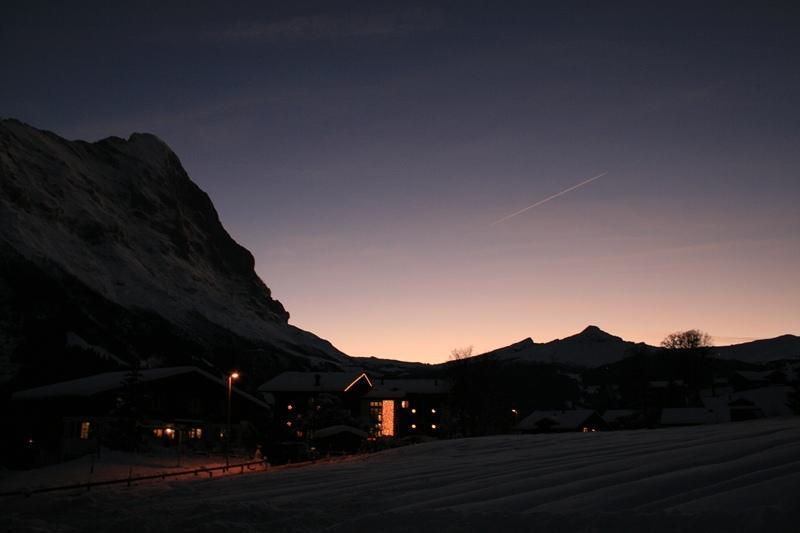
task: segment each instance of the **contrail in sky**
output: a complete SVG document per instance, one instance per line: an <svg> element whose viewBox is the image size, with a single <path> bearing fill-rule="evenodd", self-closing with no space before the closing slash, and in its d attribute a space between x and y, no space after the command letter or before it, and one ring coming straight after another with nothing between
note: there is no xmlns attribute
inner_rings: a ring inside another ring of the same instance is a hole
<svg viewBox="0 0 800 533"><path fill-rule="evenodd" d="M609 172L605 171L597 175L559 192L524 208L518 211L508 215L490 224L492 226L499 224L508 220L531 209L539 206L549 201L569 192L579 188L591 182L600 178Z"/></svg>

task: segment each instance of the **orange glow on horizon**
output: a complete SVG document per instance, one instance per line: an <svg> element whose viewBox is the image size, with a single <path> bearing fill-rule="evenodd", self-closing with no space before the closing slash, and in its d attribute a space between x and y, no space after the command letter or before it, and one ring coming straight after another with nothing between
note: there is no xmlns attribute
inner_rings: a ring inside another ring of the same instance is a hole
<svg viewBox="0 0 800 533"><path fill-rule="evenodd" d="M315 250L275 259L266 243L257 261L259 271L279 289L295 325L328 340L346 354L435 364L447 361L454 347L473 345L476 355L532 338L538 344L575 335L591 324L625 340L657 346L668 333L695 328L708 332L718 346L799 333L796 317L800 311L800 286L795 281L800 258L795 240L780 236L773 239L741 239L737 233L752 234L752 222L741 216L725 227L726 236L720 237L719 215L703 210L676 220L671 207L659 201L646 208L583 205L581 210L548 208L529 212L489 230L478 226L493 221L489 215L477 222L475 213L454 213L440 230L441 221L409 219L395 246L381 246L381 240L368 249L368 262L348 239L326 241L334 256L319 262ZM561 207L580 200L579 191L562 199ZM710 228L707 235L697 234L697 227ZM610 184L604 179L597 182L597 188ZM292 241L283 245L294 251ZM340 295L347 294L346 305Z"/></svg>

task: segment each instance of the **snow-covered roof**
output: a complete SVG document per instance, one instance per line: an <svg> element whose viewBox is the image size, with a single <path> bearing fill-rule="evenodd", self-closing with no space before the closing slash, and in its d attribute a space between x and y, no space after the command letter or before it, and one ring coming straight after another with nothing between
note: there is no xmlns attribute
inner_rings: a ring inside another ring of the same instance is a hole
<svg viewBox="0 0 800 533"><path fill-rule="evenodd" d="M714 410L704 407L688 407L684 408L665 408L662 410L660 423L664 425L691 425L717 423L717 416Z"/></svg>
<svg viewBox="0 0 800 533"><path fill-rule="evenodd" d="M400 398L410 394L446 394L450 389L450 384L446 380L434 379L385 379L373 381L374 388L365 396L372 398Z"/></svg>
<svg viewBox="0 0 800 533"><path fill-rule="evenodd" d="M362 372L309 372L287 371L276 376L259 387L259 391L264 392L342 392L360 379L366 379L367 383L372 384L367 375Z"/></svg>
<svg viewBox="0 0 800 533"><path fill-rule="evenodd" d="M122 388L131 371L115 371L85 377L20 391L13 394L11 399L18 400L34 400L64 397L89 397L97 394ZM226 381L194 366L182 366L139 370L138 382L145 383L180 375L192 373L196 373L223 386L227 386ZM268 407L263 401L234 387L233 392L263 407Z"/></svg>
<svg viewBox="0 0 800 533"><path fill-rule="evenodd" d="M529 430L538 429L538 423L544 420L549 420L553 422L550 429L577 429L590 417L595 414L595 410L584 409L579 410L543 411L535 411L524 418L517 424L516 429L523 430Z"/></svg>
<svg viewBox="0 0 800 533"><path fill-rule="evenodd" d="M775 385L737 392L731 395L732 401L740 400L744 399L749 401L762 410L765 416L787 416L792 414L792 411L788 405L789 394L793 393L793 387L784 385Z"/></svg>
<svg viewBox="0 0 800 533"><path fill-rule="evenodd" d="M359 429L351 426L343 425L335 425L323 428L314 432L314 438L317 439L325 438L344 433L349 433L362 438L367 438L369 434Z"/></svg>

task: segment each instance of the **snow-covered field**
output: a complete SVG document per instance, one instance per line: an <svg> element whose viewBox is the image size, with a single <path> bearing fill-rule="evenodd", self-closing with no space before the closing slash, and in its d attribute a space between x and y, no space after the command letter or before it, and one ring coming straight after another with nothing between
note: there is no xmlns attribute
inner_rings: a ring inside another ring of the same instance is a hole
<svg viewBox="0 0 800 533"><path fill-rule="evenodd" d="M491 437L426 443L346 460L210 480L195 478L81 492L48 494L0 500L3 522L8 531L323 531L427 532L496 531L800 531L800 417L700 427L604 433Z"/></svg>

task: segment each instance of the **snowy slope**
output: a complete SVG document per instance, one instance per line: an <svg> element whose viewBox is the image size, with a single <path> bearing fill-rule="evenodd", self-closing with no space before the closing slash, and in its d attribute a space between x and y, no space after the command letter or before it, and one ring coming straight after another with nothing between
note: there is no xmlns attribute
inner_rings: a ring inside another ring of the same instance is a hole
<svg viewBox="0 0 800 533"><path fill-rule="evenodd" d="M734 345L716 347L713 352L719 357L755 363L761 363L781 359L787 359L800 360L800 336L788 334L774 338L758 340Z"/></svg>
<svg viewBox="0 0 800 533"><path fill-rule="evenodd" d="M76 285L93 297L125 309L155 313L178 331L199 342L213 342L212 335L227 334L292 355L342 362L348 359L328 342L288 324L289 315L279 301L272 299L269 288L255 275L253 255L234 241L221 224L209 197L191 181L174 153L157 136L135 133L127 139L112 137L93 143L67 140L13 120L1 120L0 129L0 244L7 269L37 271L43 278L59 280L59 286L70 285L67 296L84 303L87 297L77 295ZM93 319L102 320L103 311L96 308L82 310ZM76 333L91 342L96 342L86 327Z"/></svg>
<svg viewBox="0 0 800 533"><path fill-rule="evenodd" d="M13 525L12 530L80 531L88 527L100 531L379 531L383 532L538 531L795 531L800 515L800 417L699 427L600 433L503 436L426 443L344 461L215 480L174 481L158 484L0 501L0 509Z"/></svg>

